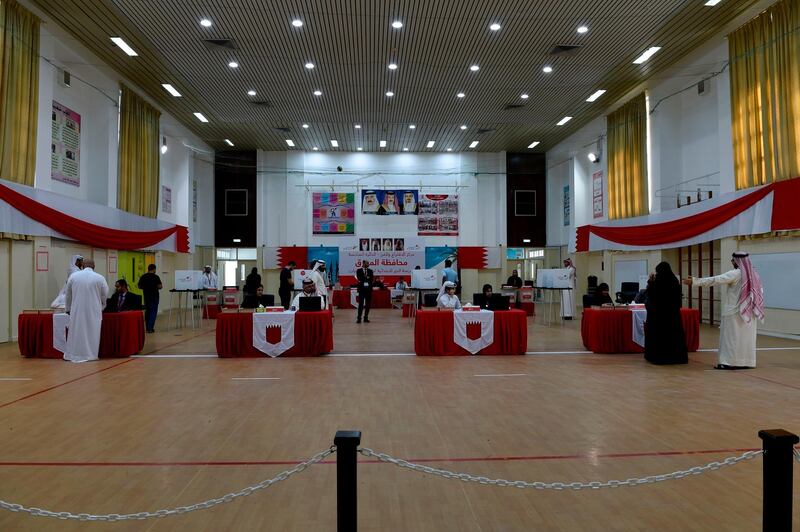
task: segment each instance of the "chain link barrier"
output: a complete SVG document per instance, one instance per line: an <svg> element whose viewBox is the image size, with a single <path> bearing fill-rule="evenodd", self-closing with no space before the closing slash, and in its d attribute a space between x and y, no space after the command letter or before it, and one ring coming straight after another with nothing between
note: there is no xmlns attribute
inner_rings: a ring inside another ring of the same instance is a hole
<svg viewBox="0 0 800 532"><path fill-rule="evenodd" d="M716 470L761 456L763 451L748 451L739 456L729 457L721 461L716 461L700 466L693 467L689 469L660 475L653 475L645 477L620 480L563 483L557 482L548 483L544 482L515 481L502 479L492 479L481 476L475 476L465 473L458 473L447 470L416 464L362 447L358 452L366 457L373 457L382 462L390 463L402 468L438 476L443 478L503 487L527 488L542 490L570 490L616 488L626 486L636 486L683 478L692 475L697 475L710 471Z"/></svg>
<svg viewBox="0 0 800 532"><path fill-rule="evenodd" d="M793 451L794 457L796 461L800 464L800 448L794 448Z"/></svg>
<svg viewBox="0 0 800 532"><path fill-rule="evenodd" d="M321 452L289 469L282 472L276 476L240 490L220 497L207 500L203 502L188 506L183 506L171 509L164 509L153 512L142 512L126 514L106 514L96 515L85 513L74 514L66 511L56 512L33 507L28 507L0 500L0 508L13 512L20 512L27 513L33 516L55 518L63 520L92 521L113 522L131 520L144 520L150 518L160 518L184 514L198 510L202 510L233 501L238 498L248 496L258 491L269 487L276 483L286 480L292 476L303 471L312 465L319 463L336 451L336 447L332 446L328 449Z"/></svg>

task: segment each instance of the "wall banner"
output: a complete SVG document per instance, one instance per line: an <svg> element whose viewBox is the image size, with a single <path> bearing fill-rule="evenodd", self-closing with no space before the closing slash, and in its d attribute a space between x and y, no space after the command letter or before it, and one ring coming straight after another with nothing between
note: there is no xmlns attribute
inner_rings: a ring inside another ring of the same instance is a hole
<svg viewBox="0 0 800 532"><path fill-rule="evenodd" d="M333 193L314 192L312 218L313 234L354 234L355 222L354 193Z"/></svg>
<svg viewBox="0 0 800 532"><path fill-rule="evenodd" d="M364 260L368 260L371 268L376 276L389 276L408 275L418 266L423 269L425 265L425 251L376 251L340 250L339 275L354 276L357 269L361 267Z"/></svg>
<svg viewBox="0 0 800 532"><path fill-rule="evenodd" d="M80 153L81 115L53 100L52 108L51 171L51 179L78 187L80 186Z"/></svg>
<svg viewBox="0 0 800 532"><path fill-rule="evenodd" d="M419 210L418 205L418 190L362 190L361 207L361 213L364 215L417 215Z"/></svg>
<svg viewBox="0 0 800 532"><path fill-rule="evenodd" d="M604 213L603 174L602 170L592 174L592 186L593 208L593 218L595 219L603 217Z"/></svg>
<svg viewBox="0 0 800 532"><path fill-rule="evenodd" d="M458 195L438 195L424 194L419 199L418 235L423 236L455 236L459 235L458 218L459 211L458 206Z"/></svg>

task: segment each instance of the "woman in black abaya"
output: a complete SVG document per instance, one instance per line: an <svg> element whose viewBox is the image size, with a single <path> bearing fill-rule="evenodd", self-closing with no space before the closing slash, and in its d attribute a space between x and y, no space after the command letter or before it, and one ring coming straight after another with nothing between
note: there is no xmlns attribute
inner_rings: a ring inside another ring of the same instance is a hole
<svg viewBox="0 0 800 532"><path fill-rule="evenodd" d="M682 295L680 283L667 262L661 262L656 268L655 278L648 288L646 309L647 313L645 339L645 357L649 362L660 365L671 364L688 364L688 357L684 331L680 311L682 303Z"/></svg>

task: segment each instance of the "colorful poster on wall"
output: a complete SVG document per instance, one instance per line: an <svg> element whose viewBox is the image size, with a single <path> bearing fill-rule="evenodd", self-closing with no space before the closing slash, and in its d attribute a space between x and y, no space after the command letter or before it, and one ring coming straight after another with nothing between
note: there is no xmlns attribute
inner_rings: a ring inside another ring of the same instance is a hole
<svg viewBox="0 0 800 532"><path fill-rule="evenodd" d="M570 189L569 185L565 185L563 189L563 226L570 226L570 213L571 209L570 202Z"/></svg>
<svg viewBox="0 0 800 532"><path fill-rule="evenodd" d="M361 213L365 215L418 215L418 190L362 190L362 194Z"/></svg>
<svg viewBox="0 0 800 532"><path fill-rule="evenodd" d="M172 211L171 188L166 186L162 185L161 189L162 201L161 210L165 213L171 213Z"/></svg>
<svg viewBox="0 0 800 532"><path fill-rule="evenodd" d="M419 197L418 235L423 236L456 236L459 234L458 209L458 195L434 195L426 194Z"/></svg>
<svg viewBox="0 0 800 532"><path fill-rule="evenodd" d="M354 205L355 193L337 193L313 192L313 210L312 214L313 234L354 234L355 224L355 209Z"/></svg>
<svg viewBox="0 0 800 532"><path fill-rule="evenodd" d="M593 219L602 218L604 214L604 209L603 205L604 201L603 188L603 171L599 171L592 174L592 180L593 213Z"/></svg>
<svg viewBox="0 0 800 532"><path fill-rule="evenodd" d="M52 110L51 167L51 179L78 187L80 186L80 152L81 116L75 112L53 100Z"/></svg>

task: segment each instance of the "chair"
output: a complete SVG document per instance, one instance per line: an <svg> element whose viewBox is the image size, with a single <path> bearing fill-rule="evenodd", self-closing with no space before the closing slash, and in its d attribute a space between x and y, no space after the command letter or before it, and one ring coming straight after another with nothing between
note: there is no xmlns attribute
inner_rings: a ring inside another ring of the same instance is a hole
<svg viewBox="0 0 800 532"><path fill-rule="evenodd" d="M591 308L593 300L593 296L588 294L584 294L582 297L582 305L584 309L586 309Z"/></svg>
<svg viewBox="0 0 800 532"><path fill-rule="evenodd" d="M616 293L616 303L629 304L634 300L636 296L639 291L639 282L622 282L620 291Z"/></svg>
<svg viewBox="0 0 800 532"><path fill-rule="evenodd" d="M437 305L438 294L426 293L423 299L423 307L436 307Z"/></svg>

